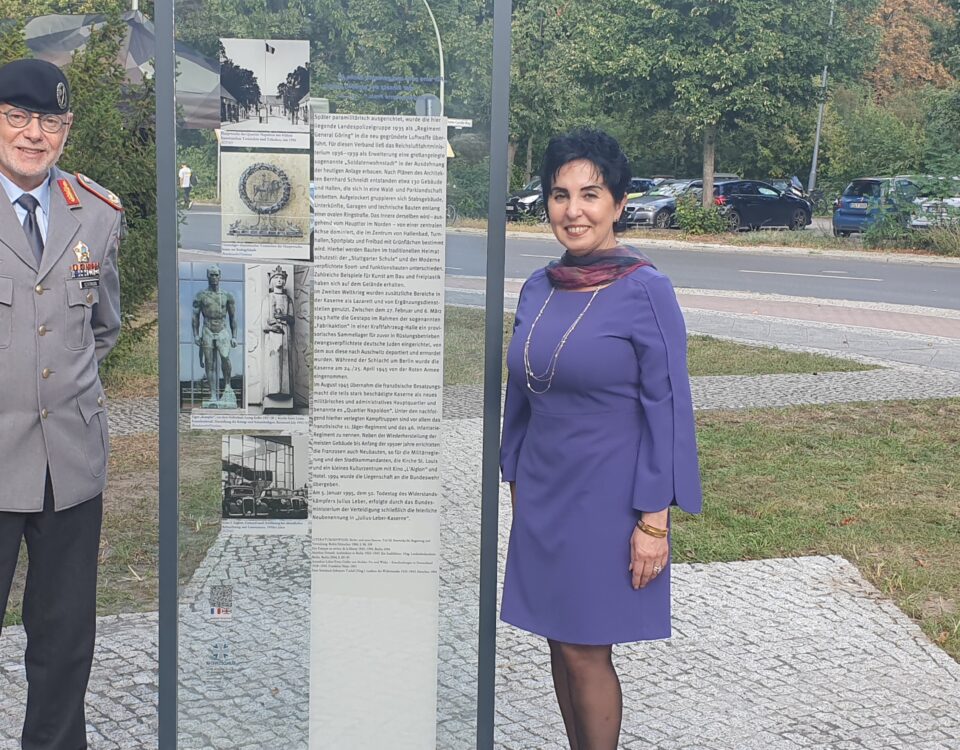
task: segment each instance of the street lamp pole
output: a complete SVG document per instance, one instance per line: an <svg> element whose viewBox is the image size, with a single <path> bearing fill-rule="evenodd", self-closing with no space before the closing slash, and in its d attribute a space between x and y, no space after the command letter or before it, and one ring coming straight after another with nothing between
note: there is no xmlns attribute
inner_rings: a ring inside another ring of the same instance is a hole
<svg viewBox="0 0 960 750"><path fill-rule="evenodd" d="M439 86L440 116L444 115L445 89L445 78L444 57L440 33L435 17L427 0L422 0L427 11L434 28L437 43L439 58L440 81Z"/></svg>
<svg viewBox="0 0 960 750"><path fill-rule="evenodd" d="M812 160L811 169L809 175L807 193L812 193L816 184L819 148L827 91L827 84L828 68L827 61L825 60L822 73L820 99ZM835 13L836 0L831 0L831 10L830 10L828 39L832 37L832 31Z"/></svg>

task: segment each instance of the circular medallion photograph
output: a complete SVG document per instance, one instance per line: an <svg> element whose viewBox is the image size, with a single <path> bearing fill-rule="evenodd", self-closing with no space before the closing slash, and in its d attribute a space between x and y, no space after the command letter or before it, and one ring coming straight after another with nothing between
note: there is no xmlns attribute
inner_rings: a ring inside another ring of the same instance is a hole
<svg viewBox="0 0 960 750"><path fill-rule="evenodd" d="M274 165L260 162L252 164L244 170L240 178L238 192L244 204L252 211L258 214L272 214L276 213L286 206L290 200L291 186L289 178L281 169Z"/></svg>

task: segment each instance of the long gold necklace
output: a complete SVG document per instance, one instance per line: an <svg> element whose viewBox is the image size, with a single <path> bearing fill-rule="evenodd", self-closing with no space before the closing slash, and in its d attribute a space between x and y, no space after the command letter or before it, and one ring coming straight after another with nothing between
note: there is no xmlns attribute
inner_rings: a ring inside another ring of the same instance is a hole
<svg viewBox="0 0 960 750"><path fill-rule="evenodd" d="M564 333L554 350L548 362L546 369L539 375L534 373L530 364L529 349L533 332L543 313L555 292L555 288L551 288L550 292L540 309L528 332L524 346L523 354L526 384L528 389L533 393L540 395L549 391L554 377L559 356L569 337L575 329L591 305L601 288L595 289L584 308ZM534 382L546 385L540 390L534 387Z"/></svg>

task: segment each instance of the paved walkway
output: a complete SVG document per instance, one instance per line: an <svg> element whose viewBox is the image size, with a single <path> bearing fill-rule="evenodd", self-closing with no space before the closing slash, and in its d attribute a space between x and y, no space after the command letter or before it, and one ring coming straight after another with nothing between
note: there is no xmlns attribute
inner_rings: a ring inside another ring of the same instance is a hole
<svg viewBox="0 0 960 750"><path fill-rule="evenodd" d="M623 747L638 750L790 750L797 748L888 750L957 750L960 746L960 666L929 642L919 629L841 558L806 558L675 567L675 635L670 641L633 645L618 650L627 707ZM309 585L308 540L304 538L220 536L183 592L181 619L181 748L250 750L306 748ZM827 352L885 365L884 369L854 373L694 379L697 408L733 408L886 398L960 396L960 313L689 291L680 294L691 331L790 348ZM471 748L474 729L481 408L480 389L460 386L445 393L445 510L442 521L438 750ZM155 694L156 616L148 614L101 618L96 663L89 692L91 750L156 747ZM548 658L542 641L503 625L499 628L496 747L511 750L561 749L562 730L550 686ZM11 627L0 638L0 750L15 750L23 703L22 628ZM155 430L155 402L112 402L111 427L116 435ZM243 582L235 590L233 621L213 624L203 615L210 586ZM501 540L506 540L507 516L502 517Z"/></svg>

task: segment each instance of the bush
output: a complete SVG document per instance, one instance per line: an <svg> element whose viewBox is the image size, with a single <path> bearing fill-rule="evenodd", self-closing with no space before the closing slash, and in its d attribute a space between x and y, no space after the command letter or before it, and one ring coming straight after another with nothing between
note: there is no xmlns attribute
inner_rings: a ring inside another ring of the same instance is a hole
<svg viewBox="0 0 960 750"><path fill-rule="evenodd" d="M82 172L118 195L124 204L128 233L121 243L118 258L121 292L121 307L125 329L129 333L133 318L142 304L153 296L157 282L156 212L155 102L152 82L148 79L140 87L125 84L125 70L116 62L125 25L114 18L108 23L91 33L84 49L76 54L64 70L71 83L75 119L60 164L65 171Z"/></svg>
<svg viewBox="0 0 960 750"><path fill-rule="evenodd" d="M728 229L728 222L717 206L712 205L708 208L703 207L698 196L689 194L681 196L677 199L676 214L676 219L679 227L688 233L696 235L721 233Z"/></svg>
<svg viewBox="0 0 960 750"><path fill-rule="evenodd" d="M448 160L447 191L447 202L455 206L461 217L478 218L487 218L488 208L489 176L489 155L477 162L470 162L464 159L456 158Z"/></svg>
<svg viewBox="0 0 960 750"><path fill-rule="evenodd" d="M218 147L213 131L193 130L179 130L178 135L177 150L178 156L174 171L178 171L181 164L186 163L191 169L196 182L191 192L191 200L211 201L217 199L217 169Z"/></svg>

